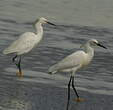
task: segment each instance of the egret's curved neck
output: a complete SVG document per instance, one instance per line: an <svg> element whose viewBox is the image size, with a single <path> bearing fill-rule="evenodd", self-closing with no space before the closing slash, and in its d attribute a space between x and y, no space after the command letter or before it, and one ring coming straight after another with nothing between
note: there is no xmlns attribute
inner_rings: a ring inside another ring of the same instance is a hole
<svg viewBox="0 0 113 110"><path fill-rule="evenodd" d="M89 43L88 42L85 46L85 52L91 57L95 56L94 55L94 48L91 47Z"/></svg>
<svg viewBox="0 0 113 110"><path fill-rule="evenodd" d="M36 25L35 23L36 33L37 35L42 36L43 34L43 28L41 23L39 21Z"/></svg>

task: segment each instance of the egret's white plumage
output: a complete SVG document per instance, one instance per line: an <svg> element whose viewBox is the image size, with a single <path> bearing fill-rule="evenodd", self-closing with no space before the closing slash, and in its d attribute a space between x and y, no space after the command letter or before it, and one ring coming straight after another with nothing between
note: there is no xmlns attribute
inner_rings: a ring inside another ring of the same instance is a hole
<svg viewBox="0 0 113 110"><path fill-rule="evenodd" d="M96 39L92 39L88 41L84 44L85 45L80 46L84 48L84 51L80 50L73 53L62 60L58 63L49 68L49 73L52 74L58 72L70 72L71 74L70 79L68 85L68 97L67 106L66 110L68 110L69 103L70 97L70 87L72 83L72 87L77 97L76 101L82 101L84 100L80 98L75 88L74 83L74 77L75 73L77 70L86 66L90 63L94 55L94 47L92 46L97 46L95 45L105 48L107 47L102 46L104 45L99 44L97 40Z"/></svg>
<svg viewBox="0 0 113 110"><path fill-rule="evenodd" d="M17 55L12 59L13 61L16 65L19 70L19 74L17 74L21 77L22 75L20 63L21 63L21 55L22 55L29 52L37 45L38 45L38 44L41 40L43 36L43 29L42 24L49 23L47 24L55 25L51 23L46 19L42 17L40 19L36 20L34 24L36 29L36 33L30 32L26 32L24 33L16 40L7 48L2 52L5 54L13 54L13 53ZM15 63L15 59L19 56L20 56L20 58L18 63Z"/></svg>
<svg viewBox="0 0 113 110"><path fill-rule="evenodd" d="M31 32L27 32L23 34L19 37L20 38L15 41L7 48L3 51L4 54L17 53L17 55L22 55L20 54L28 53L34 46L40 42L41 38L42 37L39 37L35 34Z"/></svg>
<svg viewBox="0 0 113 110"><path fill-rule="evenodd" d="M87 54L85 52L81 51L78 51L68 56L58 63L52 66L49 70L49 72L53 72L54 73L58 71L65 72L76 71L76 70L84 65L85 65L85 61L87 64L86 59L87 61ZM81 59L80 57L81 55Z"/></svg>
<svg viewBox="0 0 113 110"><path fill-rule="evenodd" d="M25 53L27 53L33 49L41 40L43 36L43 29L42 24L49 22L47 21L48 20L42 17L38 20L36 20L35 25L36 29L36 33L30 32L26 32L23 34L15 41L7 48L2 52L5 54L16 53L17 55L21 55Z"/></svg>
<svg viewBox="0 0 113 110"><path fill-rule="evenodd" d="M94 50L93 46L97 45L98 43L99 42L95 39L92 39L88 41L83 45L82 46L84 49L84 51L80 50L73 53L62 60L58 63L49 68L49 73L56 73L58 71L64 72L68 72L75 73L77 70L86 66L90 63L94 55Z"/></svg>

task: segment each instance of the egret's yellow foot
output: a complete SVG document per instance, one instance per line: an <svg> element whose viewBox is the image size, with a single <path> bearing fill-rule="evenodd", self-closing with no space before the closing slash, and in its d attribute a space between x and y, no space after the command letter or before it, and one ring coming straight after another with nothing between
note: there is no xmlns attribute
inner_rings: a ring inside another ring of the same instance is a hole
<svg viewBox="0 0 113 110"><path fill-rule="evenodd" d="M20 78L24 77L23 76L23 73L21 72L17 72L17 76Z"/></svg>
<svg viewBox="0 0 113 110"><path fill-rule="evenodd" d="M78 98L74 100L77 102L81 102L85 101L85 100L81 98Z"/></svg>

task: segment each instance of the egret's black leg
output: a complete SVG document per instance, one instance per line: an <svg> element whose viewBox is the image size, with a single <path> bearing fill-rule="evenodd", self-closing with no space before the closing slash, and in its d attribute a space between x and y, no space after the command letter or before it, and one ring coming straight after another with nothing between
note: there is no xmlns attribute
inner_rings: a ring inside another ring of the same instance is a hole
<svg viewBox="0 0 113 110"><path fill-rule="evenodd" d="M21 55L19 59L18 66L17 64L20 74L22 72L21 69Z"/></svg>
<svg viewBox="0 0 113 110"><path fill-rule="evenodd" d="M15 57L14 56L12 60L15 64L19 70L19 72L17 74L20 77L24 76L22 75L22 70L21 70L21 56L19 57L19 60L16 62L15 60L18 57L17 55ZM18 63L17 63L18 62Z"/></svg>
<svg viewBox="0 0 113 110"><path fill-rule="evenodd" d="M69 103L70 97L70 85L72 78L72 77L71 75L68 85L68 97L67 106L66 110L68 110Z"/></svg>
<svg viewBox="0 0 113 110"><path fill-rule="evenodd" d="M15 55L17 56L13 57L12 61L14 62L12 63L16 63L15 64L19 70L19 67L21 70L20 65L21 59L20 57L19 61L16 62L15 59L19 56ZM18 62L18 63L17 64L17 62Z"/></svg>
<svg viewBox="0 0 113 110"><path fill-rule="evenodd" d="M15 60L17 57L17 55L12 58L13 64L14 62L17 67L17 62L16 64Z"/></svg>
<svg viewBox="0 0 113 110"><path fill-rule="evenodd" d="M21 68L21 56L20 56L17 66L18 70L19 68L18 76L21 77L23 76Z"/></svg>
<svg viewBox="0 0 113 110"><path fill-rule="evenodd" d="M72 76L72 87L78 99L79 99L79 96L76 89L75 90L74 81L74 76Z"/></svg>

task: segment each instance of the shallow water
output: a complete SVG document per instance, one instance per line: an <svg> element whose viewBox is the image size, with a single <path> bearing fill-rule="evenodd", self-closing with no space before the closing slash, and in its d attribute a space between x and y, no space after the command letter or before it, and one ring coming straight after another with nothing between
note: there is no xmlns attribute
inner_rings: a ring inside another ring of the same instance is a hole
<svg viewBox="0 0 113 110"><path fill-rule="evenodd" d="M113 28L104 28L96 26L93 27L89 26L83 26L85 23L89 23L84 21L85 22L81 25L78 20L79 27L78 25L68 25L74 23L69 21L66 26L65 22L67 19L62 18L60 22L58 15L54 17L55 16L50 15L56 11L54 10L49 10L49 9L45 11L40 8L42 6L43 9L49 5L50 1L46 2L47 1L41 1L36 4L36 0L32 0L32 2L29 0L26 2L25 0L21 1L17 0L0 0L1 8L0 15L0 52L1 50L0 59L1 63L0 67L1 71L0 80L0 109L3 110L65 110L67 98L67 85L69 78L69 74L61 73L56 74L52 76L48 74L48 68L55 63L59 61L66 56L79 49L81 43L83 43L88 39L92 38L96 38L106 46L113 52ZM80 96L86 99L86 101L81 103L77 103L74 101L75 95L72 90L71 93L72 96L71 101L70 110L76 109L79 110L112 110L113 106L113 70L112 61L113 57L108 51L101 48L96 48L95 56L90 66L82 71L77 72L76 77L76 87L78 91ZM7 56L2 54L3 49L7 47L13 40L17 39L20 34L26 31L35 31L31 24L38 16L48 15L46 14L50 14L48 18L53 19L56 23L61 26L55 27L47 25L44 26L44 37L42 41L38 47L28 54L23 57L22 66L24 74L24 78L22 79L17 78L16 74L17 70L15 66L11 61L12 56ZM68 1L64 1L64 3L68 4ZM56 17L58 21L55 21ZM91 25L94 24L90 22ZM54 2L50 2L54 4ZM43 5L45 3L45 7ZM39 8L40 10L37 12ZM36 11L37 15L35 15ZM64 13L64 17L66 16Z"/></svg>

